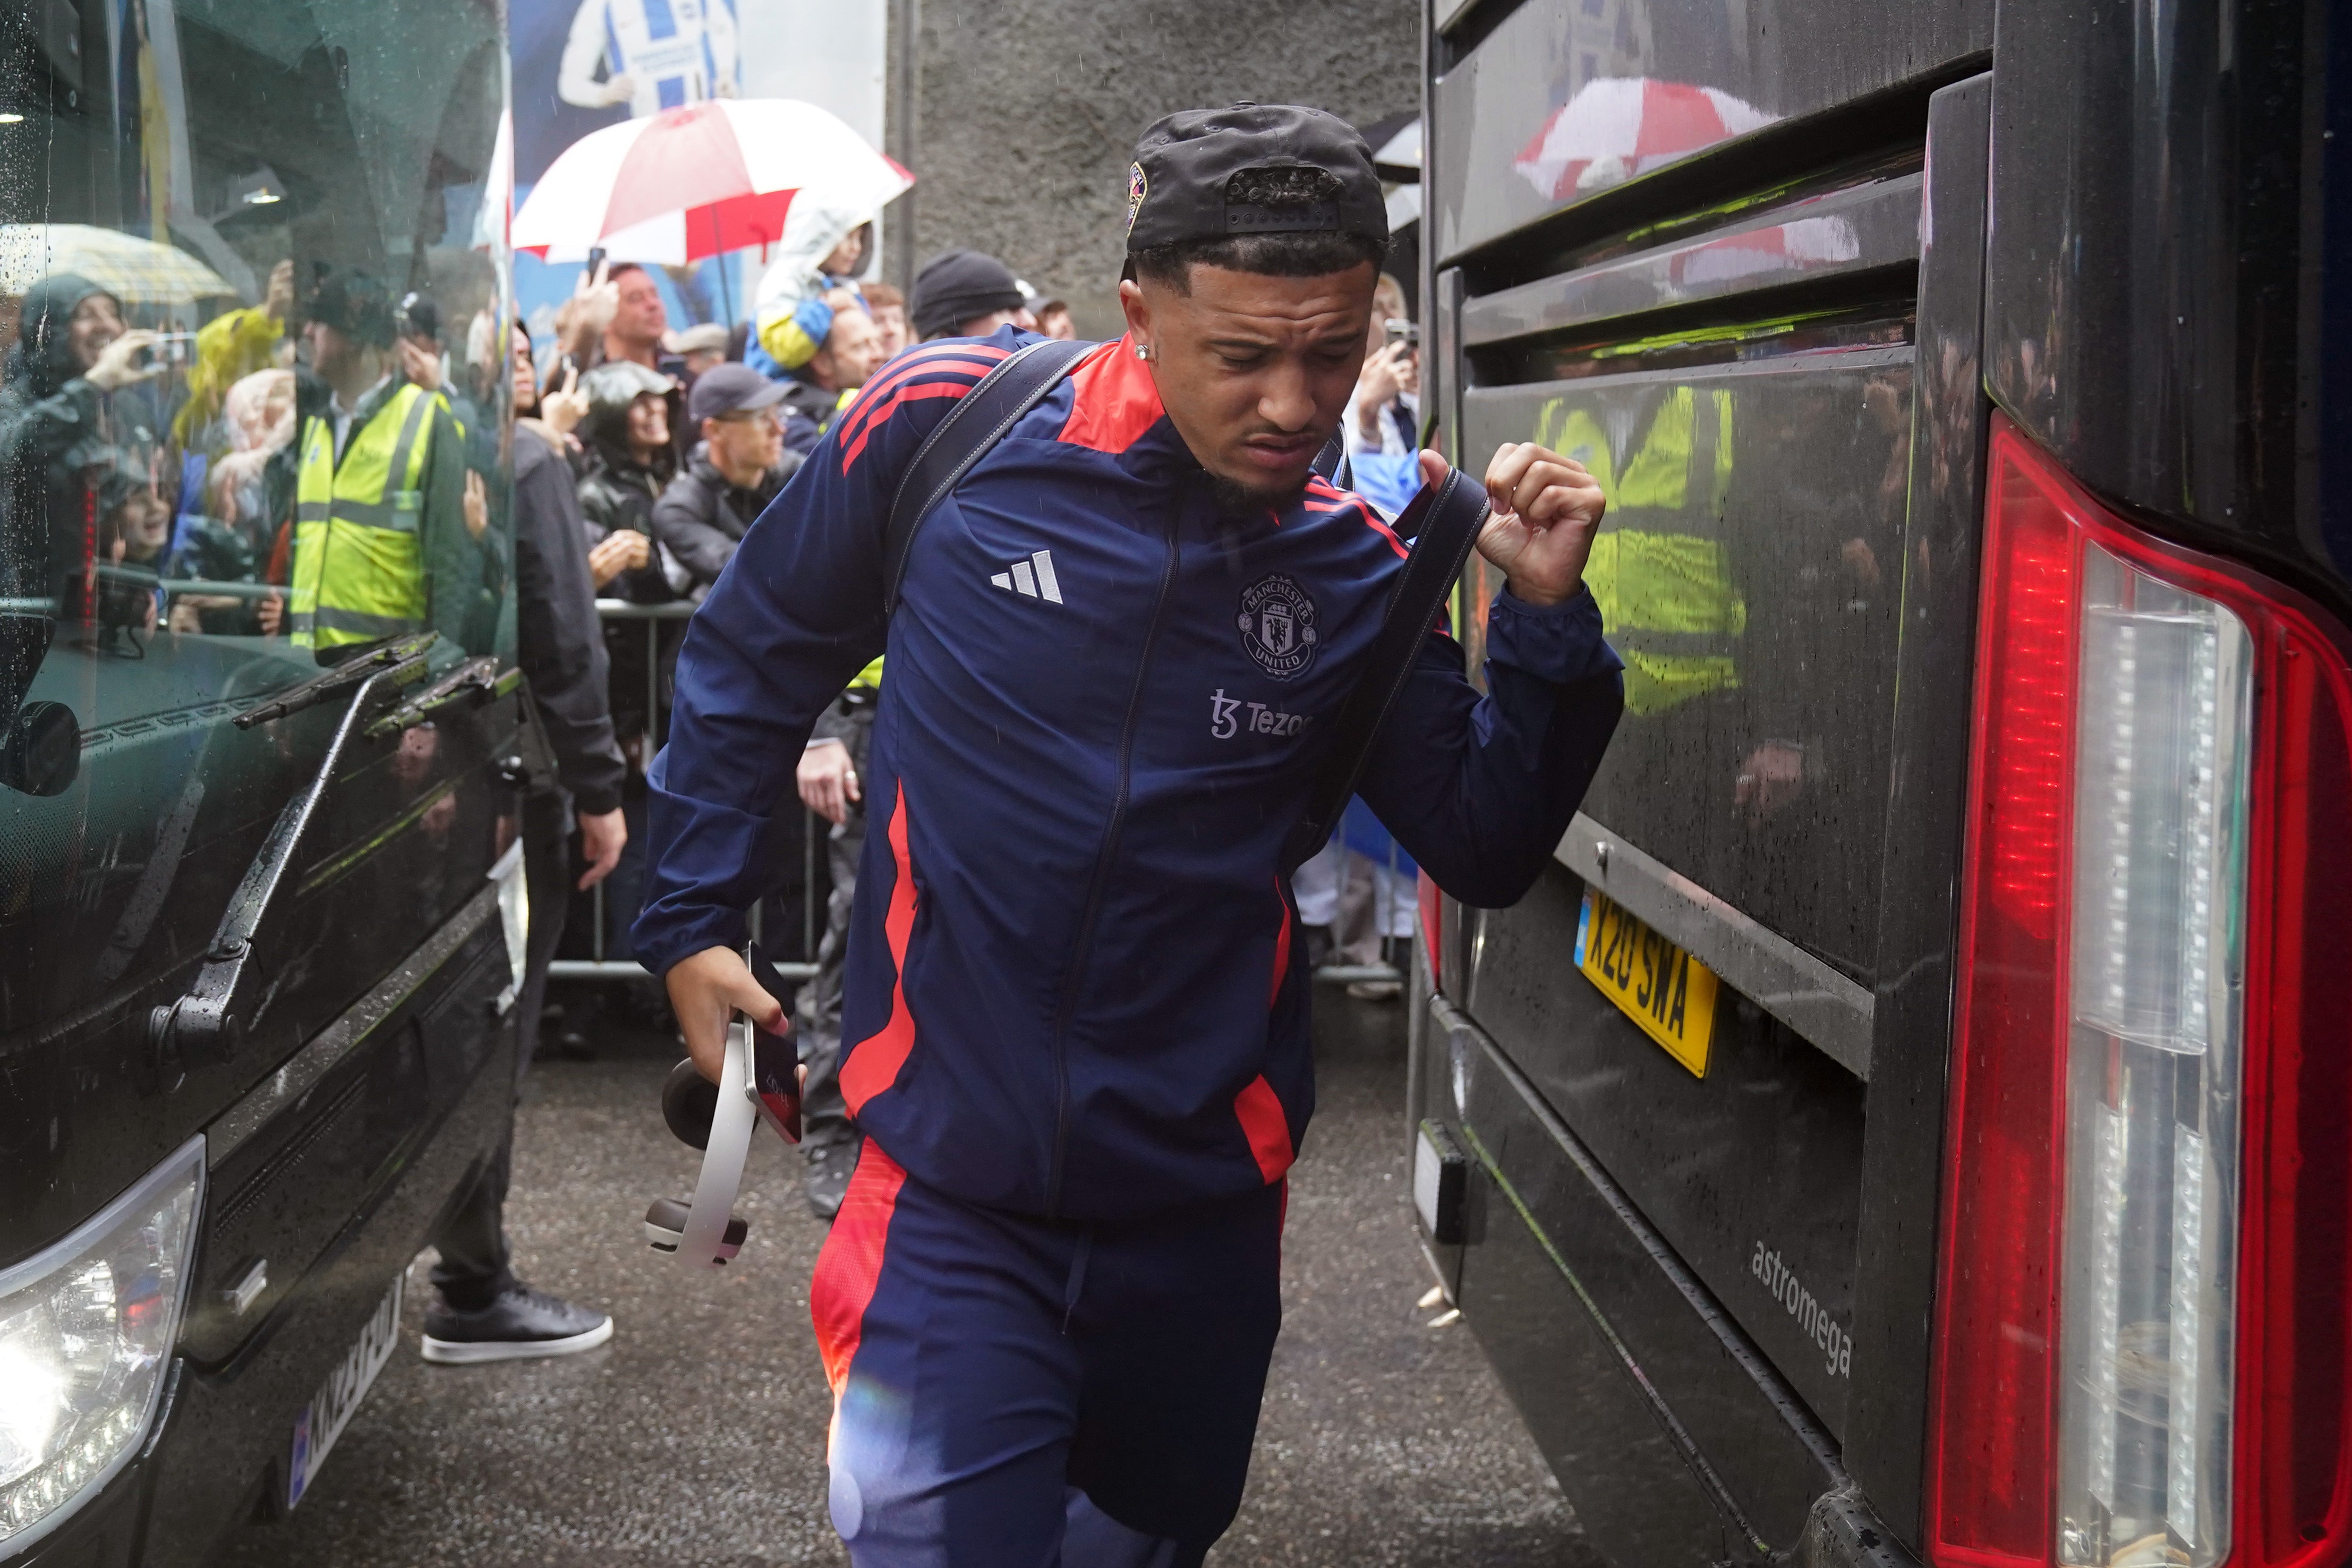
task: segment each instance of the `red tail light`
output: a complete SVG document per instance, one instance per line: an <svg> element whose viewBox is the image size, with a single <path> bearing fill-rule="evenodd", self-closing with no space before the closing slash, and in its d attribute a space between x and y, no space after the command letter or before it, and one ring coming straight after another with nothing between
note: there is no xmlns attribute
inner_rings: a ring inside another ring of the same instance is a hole
<svg viewBox="0 0 2352 1568"><path fill-rule="evenodd" d="M2149 537L2102 508L2011 426L1997 423L1990 460L1927 1488L1929 1553L1940 1568L2068 1565L2279 1568L2345 1560L2352 1531L2352 636L2291 590Z"/></svg>

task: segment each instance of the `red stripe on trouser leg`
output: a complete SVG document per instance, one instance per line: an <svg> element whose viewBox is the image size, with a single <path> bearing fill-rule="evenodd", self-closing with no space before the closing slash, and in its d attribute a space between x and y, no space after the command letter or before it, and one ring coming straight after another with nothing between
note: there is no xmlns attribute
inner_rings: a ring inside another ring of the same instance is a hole
<svg viewBox="0 0 2352 1568"><path fill-rule="evenodd" d="M867 1139L818 1260L811 1284L809 1309L830 1388L838 1399L861 1339L863 1317L874 1295L884 1261L889 1224L906 1173L871 1139Z"/></svg>
<svg viewBox="0 0 2352 1568"><path fill-rule="evenodd" d="M1258 1076L1235 1097L1234 1110L1265 1183L1269 1185L1281 1179L1296 1157L1284 1108L1264 1075Z"/></svg>
<svg viewBox="0 0 2352 1568"><path fill-rule="evenodd" d="M1281 921L1276 936L1268 1003L1270 1010L1278 998L1288 970L1292 934L1292 913L1288 900L1283 896L1277 880L1277 897L1281 906Z"/></svg>
<svg viewBox="0 0 2352 1568"><path fill-rule="evenodd" d="M892 1085L915 1040L915 1026L905 996L905 966L909 938L917 911L917 896L911 867L906 796L902 783L897 793L887 836L895 863L895 879L886 917L886 934L895 971L890 1017L882 1028L845 1053L837 1079L847 1108L854 1117L871 1097Z"/></svg>

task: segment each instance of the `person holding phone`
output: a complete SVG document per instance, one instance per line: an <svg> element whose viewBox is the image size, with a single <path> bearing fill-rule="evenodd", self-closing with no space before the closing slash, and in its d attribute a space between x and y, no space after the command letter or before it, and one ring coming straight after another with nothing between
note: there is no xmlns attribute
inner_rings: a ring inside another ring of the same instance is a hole
<svg viewBox="0 0 2352 1568"><path fill-rule="evenodd" d="M144 384L167 368L153 356L158 333L127 328L116 296L80 275L58 272L31 286L21 299L20 338L9 351L0 392L0 490L5 490L5 526L17 540L47 540L46 580L0 585L0 594L55 599L60 619L96 618L97 605L84 603L86 525L98 506L102 479L128 457L143 461L163 425Z"/></svg>
<svg viewBox="0 0 2352 1568"><path fill-rule="evenodd" d="M1384 272L1378 280L1365 361L1343 429L1351 458L1367 452L1402 457L1419 449L1419 332L1408 318L1402 286L1395 278Z"/></svg>

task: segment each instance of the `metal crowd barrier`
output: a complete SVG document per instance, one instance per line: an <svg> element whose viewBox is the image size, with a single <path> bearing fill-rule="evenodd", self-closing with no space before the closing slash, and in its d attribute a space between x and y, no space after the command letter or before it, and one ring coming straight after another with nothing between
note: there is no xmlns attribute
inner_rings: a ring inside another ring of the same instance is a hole
<svg viewBox="0 0 2352 1568"><path fill-rule="evenodd" d="M816 943L822 937L824 911L814 893L820 845L830 824L804 808L803 837L803 944L800 961L775 963L781 978L803 980L814 977ZM593 913L591 958L553 961L550 969L551 979L613 982L649 978L649 972L635 960L606 957L606 884L599 883L592 891ZM661 700L661 638L657 632L646 638L645 680L649 755L665 739L667 710ZM598 599L595 604L600 621L681 621L690 617L696 605L681 601L649 605L616 599ZM1331 984L1402 982L1403 973L1388 963L1353 964L1326 963L1313 972L1315 980ZM1335 900L1343 906L1348 889L1350 859L1342 858ZM761 910L756 905L750 913L753 939L761 937ZM1385 924L1375 886L1374 926ZM1396 871L1396 848L1391 842L1389 869Z"/></svg>
<svg viewBox="0 0 2352 1568"><path fill-rule="evenodd" d="M607 882L600 882L592 890L591 956L586 959L556 959L550 965L551 980L619 982L651 978L648 971L635 960L606 956ZM807 981L816 973L815 947L823 933L824 911L815 896L815 875L823 830L831 825L803 808L803 938L799 960L774 963L780 978ZM667 709L661 700L662 640L657 628L646 641L645 694L647 718L646 755L649 759L666 738ZM618 599L597 599L596 607L600 622L639 620L655 623L690 619L696 605L684 600L646 605ZM761 906L756 904L750 912L751 933L755 941L762 937Z"/></svg>

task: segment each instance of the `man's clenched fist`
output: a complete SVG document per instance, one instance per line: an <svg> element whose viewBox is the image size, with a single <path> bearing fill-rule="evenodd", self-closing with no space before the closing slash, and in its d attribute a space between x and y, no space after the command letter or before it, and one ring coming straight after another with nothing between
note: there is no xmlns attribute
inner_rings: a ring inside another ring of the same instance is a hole
<svg viewBox="0 0 2352 1568"><path fill-rule="evenodd" d="M1601 489L1581 464L1532 443L1506 443L1498 448L1486 470L1485 482L1493 513L1477 540L1479 552L1504 572L1513 596L1533 605L1553 605L1574 596L1607 502ZM1436 452L1423 451L1420 459L1425 481L1433 485L1444 478L1448 465Z"/></svg>

